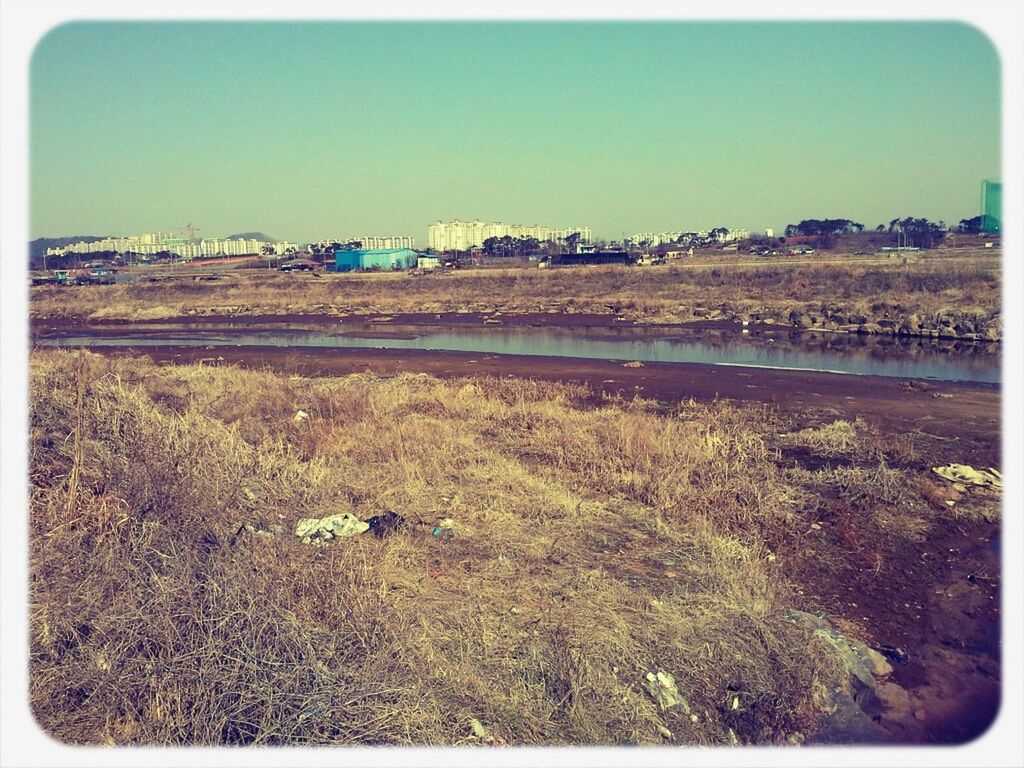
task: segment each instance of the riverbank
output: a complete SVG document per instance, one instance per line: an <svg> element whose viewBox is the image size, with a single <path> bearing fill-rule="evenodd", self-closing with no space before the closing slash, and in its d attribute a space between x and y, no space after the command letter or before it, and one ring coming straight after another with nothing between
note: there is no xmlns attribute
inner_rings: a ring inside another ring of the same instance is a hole
<svg viewBox="0 0 1024 768"><path fill-rule="evenodd" d="M103 354L37 350L32 354L33 602L33 705L42 725L63 740L116 743L643 743L794 743L848 739L905 743L963 742L984 729L999 700L998 493L954 489L929 469L951 461L998 467L998 389L776 371L578 361L399 354L232 350L161 350ZM854 736L827 713L833 690L850 684L828 645L789 618L792 611L824 612L833 628L893 656L877 665L877 688ZM389 509L406 516L409 528L383 539L366 535L314 548L289 534L297 519L346 510L364 519ZM643 682L658 671L671 674L687 706L662 709ZM453 539L429 535L442 516L454 519ZM80 594L113 596L109 603L72 599ZM211 680L234 695L217 697Z"/></svg>
<svg viewBox="0 0 1024 768"><path fill-rule="evenodd" d="M597 403L607 397L640 397L668 404L694 399L704 401L723 399L772 405L797 415L817 410L822 418L872 418L887 432L910 436L922 432L972 445L972 461L997 464L1000 423L1000 387L946 382L907 381L903 379L761 368L675 363L648 363L635 367L615 361L520 355L494 355L428 350L237 347L162 346L93 349L108 355L133 357L141 354L160 364L238 365L246 368L318 377L340 376L369 372L382 376L415 373L454 378L482 375L585 384Z"/></svg>
<svg viewBox="0 0 1024 768"><path fill-rule="evenodd" d="M377 273L355 274L283 274L259 270L233 270L197 279L189 275L170 275L163 282L71 288L35 287L30 290L32 322L137 321L259 317L321 318L430 315L452 321L460 316L505 323L544 316L570 318L546 323L633 323L667 325L692 322L765 323L791 327L876 334L995 340L1001 338L1000 259L980 254L972 258L936 254L913 264L800 263L730 264L692 267L684 262L655 267L576 267L552 270L522 269L466 270L443 274Z"/></svg>

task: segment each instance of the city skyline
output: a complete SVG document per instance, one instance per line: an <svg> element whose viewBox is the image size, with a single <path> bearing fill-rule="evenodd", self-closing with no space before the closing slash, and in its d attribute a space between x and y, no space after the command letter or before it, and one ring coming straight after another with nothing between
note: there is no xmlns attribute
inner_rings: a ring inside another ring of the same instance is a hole
<svg viewBox="0 0 1024 768"><path fill-rule="evenodd" d="M59 26L39 44L32 64L31 106L31 237L154 231L173 223L202 219L208 231L264 231L276 238L308 243L330 231L400 232L426 243L428 224L441 220L590 221L595 239L612 240L637 232L731 226L762 232L810 217L845 216L872 226L898 216L922 216L951 223L976 214L981 179L999 177L999 61L982 33L957 23L375 23L169 23L94 23Z"/></svg>

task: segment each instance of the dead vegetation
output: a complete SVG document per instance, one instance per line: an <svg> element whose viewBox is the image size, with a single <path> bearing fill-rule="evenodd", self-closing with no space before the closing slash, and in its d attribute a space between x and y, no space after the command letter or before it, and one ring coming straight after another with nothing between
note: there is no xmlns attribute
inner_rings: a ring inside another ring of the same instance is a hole
<svg viewBox="0 0 1024 768"><path fill-rule="evenodd" d="M693 267L684 262L656 268L605 266L547 270L527 269L468 270L446 275L413 276L407 273L286 275L258 270L238 270L212 282L196 282L185 276L171 282L94 286L77 289L34 287L31 294L32 318L68 318L153 320L178 316L242 312L247 314L440 313L467 311L617 313L634 320L659 323L693 320L695 307L720 308L746 313L770 307L783 321L790 310L813 311L836 301L850 312L880 317L887 312L924 315L951 310L986 315L1000 307L999 260L981 256L968 265L942 258L906 265L785 264L779 263Z"/></svg>
<svg viewBox="0 0 1024 768"><path fill-rule="evenodd" d="M51 350L34 353L31 365L31 698L40 725L63 742L124 744L445 744L772 743L811 730L840 671L818 642L783 617L786 607L803 607L789 565L819 519L834 525L834 539L817 551L857 561L924 534L938 514L877 449L867 465L809 471L780 462L779 434L795 434L812 447L865 456L865 431L850 425L801 432L766 408L688 403L668 413L648 401L608 400L599 408L581 406L589 392L575 385L496 378L444 381L420 375L310 379L202 365L159 367L145 360ZM364 535L313 548L290 534L297 519L350 511L364 519L387 509L408 517L407 528L383 539ZM671 673L691 711L662 711L641 684L649 671ZM455 520L454 538L434 538L429 529L443 516ZM284 525L283 535L254 535L245 525Z"/></svg>

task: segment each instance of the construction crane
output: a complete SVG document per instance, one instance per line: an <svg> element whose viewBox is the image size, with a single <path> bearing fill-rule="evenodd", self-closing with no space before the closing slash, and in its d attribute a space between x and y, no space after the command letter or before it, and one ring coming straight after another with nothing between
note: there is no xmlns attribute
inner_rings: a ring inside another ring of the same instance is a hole
<svg viewBox="0 0 1024 768"><path fill-rule="evenodd" d="M194 227L191 222L186 224L184 228L188 233L188 242L189 246L187 260L191 260L195 255L192 250L192 247L195 243L195 233L201 231L199 228Z"/></svg>

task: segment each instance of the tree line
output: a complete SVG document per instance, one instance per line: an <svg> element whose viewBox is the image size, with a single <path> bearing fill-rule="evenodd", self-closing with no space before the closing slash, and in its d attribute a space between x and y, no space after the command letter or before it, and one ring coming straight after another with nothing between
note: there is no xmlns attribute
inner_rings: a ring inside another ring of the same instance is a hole
<svg viewBox="0 0 1024 768"><path fill-rule="evenodd" d="M922 217L896 217L886 224L878 224L875 233L894 235L896 243L926 249L935 247L943 241L947 232L978 234L986 232L999 231L999 222L984 215L962 220L955 227L950 227L943 221L934 222ZM785 237L818 237L818 246L828 248L841 236L864 232L864 225L849 219L838 218L834 219L805 219L796 224L786 225Z"/></svg>

